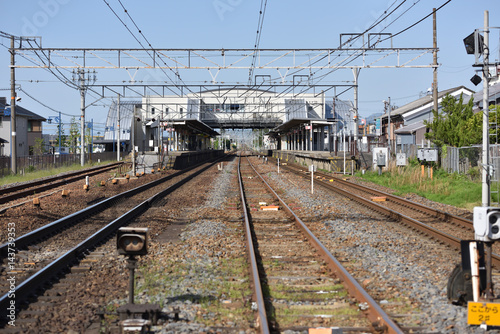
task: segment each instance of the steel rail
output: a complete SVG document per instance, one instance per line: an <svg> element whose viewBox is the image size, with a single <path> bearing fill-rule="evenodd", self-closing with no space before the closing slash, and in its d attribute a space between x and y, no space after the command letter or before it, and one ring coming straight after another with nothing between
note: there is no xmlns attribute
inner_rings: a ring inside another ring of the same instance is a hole
<svg viewBox="0 0 500 334"><path fill-rule="evenodd" d="M267 313L266 313L264 297L260 280L256 256L255 255L255 250L253 244L253 240L251 231L249 215L246 205L246 198L244 193L243 182L240 169L241 161L241 154L238 161L238 177L241 200L244 213L246 242L247 244L247 254L250 264L250 270L253 286L253 297L257 304L257 309L258 313L257 320L260 333L265 334L271 333L267 319Z"/></svg>
<svg viewBox="0 0 500 334"><path fill-rule="evenodd" d="M87 176L92 176L105 171L116 168L118 166L123 164L123 162L118 162L105 166L100 166L89 169L72 172L64 175L60 175L20 185L0 189L0 204L6 203L13 200L31 195L69 183L79 180ZM19 192L17 192L26 188L30 188L26 190ZM42 184L44 186L37 187ZM36 187L35 189L30 189ZM13 192L17 193L11 194Z"/></svg>
<svg viewBox="0 0 500 334"><path fill-rule="evenodd" d="M9 307L11 299L9 295L14 294L17 309L20 304L32 296L36 296L39 291L43 291L44 287L73 264L77 262L99 244L111 236L118 228L131 222L134 218L148 210L155 202L172 192L195 177L214 165L219 159L213 162L169 187L154 195L119 217L114 220L86 239L57 259L53 261L33 275L26 279L15 288L15 291L9 291L0 298L0 309L5 310Z"/></svg>
<svg viewBox="0 0 500 334"><path fill-rule="evenodd" d="M428 207L416 202L408 200L399 196L391 194L378 190L366 187L362 185L351 182L337 178L322 172L317 172L317 175L328 177L341 184L379 196L385 197L391 201L399 204L422 212L440 219L444 221L456 224L466 228L472 228L473 224L472 221L446 212L438 209Z"/></svg>
<svg viewBox="0 0 500 334"><path fill-rule="evenodd" d="M250 165L262 181L290 215L294 218L296 224L303 232L311 243L318 251L329 267L344 283L349 293L361 303L367 303L369 306L365 313L367 317L371 322L375 330L382 330L387 333L404 333L402 329L394 322L380 306L356 280L341 264L331 253L309 229L305 224L281 198L274 190L255 169L251 163Z"/></svg>
<svg viewBox="0 0 500 334"><path fill-rule="evenodd" d="M45 225L33 231L27 233L17 238L12 242L8 242L0 246L0 259L7 256L9 248L13 249L8 246L14 244L16 251L23 249L32 244L40 240L44 239L61 231L77 223L78 221L102 211L111 206L118 201L125 198L130 197L185 173L200 166L200 164L198 164L162 178L121 193L95 204L76 212Z"/></svg>
<svg viewBox="0 0 500 334"><path fill-rule="evenodd" d="M341 195L349 198L359 203L394 220L399 221L412 228L428 235L442 242L455 249L460 250L461 239L457 238L410 217L369 200L351 193L342 189L338 188L327 182L315 179L314 182ZM493 253L492 256L492 263L495 267L500 268L500 255ZM286 169L295 172L293 168ZM296 172L298 176L302 173ZM401 200L405 201L402 197ZM353 183L349 183L350 186ZM461 218L456 216L454 217Z"/></svg>

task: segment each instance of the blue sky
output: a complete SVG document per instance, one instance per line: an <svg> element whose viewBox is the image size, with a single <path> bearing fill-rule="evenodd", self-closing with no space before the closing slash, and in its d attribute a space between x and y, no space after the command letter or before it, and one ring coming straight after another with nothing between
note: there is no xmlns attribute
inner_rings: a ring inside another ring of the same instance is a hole
<svg viewBox="0 0 500 334"><path fill-rule="evenodd" d="M146 0L142 1L122 0L129 13L154 48L253 48L255 39L261 0ZM115 16L103 0L0 0L1 19L0 30L17 36L24 35L42 36L43 47L52 48L141 48L137 42ZM404 0L376 0L328 1L268 0L260 44L260 48L334 48L339 47L339 34L361 32L368 27L394 3L399 4ZM453 0L437 13L437 28L439 53L438 88L442 90L462 85L479 91L469 80L474 74L474 57L466 54L462 40L477 28L483 28L483 10L490 10L490 27L500 27L500 0ZM432 69L362 69L359 76L359 112L362 118L383 110L383 101L389 97L397 105L403 105L416 99L432 85ZM68 87L42 69L18 69L15 76L24 91L50 107L68 114L79 115L80 101L79 92ZM397 33L432 12L432 8L440 7L446 0L408 0L390 18L372 31L378 32L407 9L405 13L383 32ZM393 45L397 47L432 47L432 16L418 25L394 38ZM9 40L0 37L0 88L0 96L8 96L10 84L10 55L6 47L10 45ZM98 106L88 107L86 120L104 124L110 99L99 101ZM22 106L47 118L56 114L19 91ZM490 36L491 61L498 59L499 30L495 29ZM117 0L107 0L129 27L139 36ZM335 80L343 81L352 80L351 70L341 70ZM129 79L125 71L119 69L113 75L116 81ZM147 71L139 71L137 79L149 77ZM343 95L341 99L352 99L352 91ZM87 104L95 101L91 94L87 99ZM235 82L246 78L232 78ZM202 80L211 80L209 74ZM433 57L427 57L429 64Z"/></svg>

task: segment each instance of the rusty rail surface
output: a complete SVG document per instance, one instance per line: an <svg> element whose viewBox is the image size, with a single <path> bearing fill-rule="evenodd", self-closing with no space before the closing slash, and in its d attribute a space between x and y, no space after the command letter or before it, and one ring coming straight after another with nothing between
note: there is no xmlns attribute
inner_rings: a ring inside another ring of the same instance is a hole
<svg viewBox="0 0 500 334"><path fill-rule="evenodd" d="M42 192L72 182L77 181L88 176L92 176L105 171L113 169L125 163L122 162L116 162L104 166L100 166L56 176L30 182L15 186L0 189L0 204L3 204L13 200Z"/></svg>
<svg viewBox="0 0 500 334"><path fill-rule="evenodd" d="M426 234L442 242L455 249L460 250L460 245L461 239L455 237L396 211L385 207L374 202L341 189L328 182L315 179L315 183L346 197L350 198L358 203L368 207L373 210L390 218L401 222L407 226L415 230ZM334 181L354 187L359 190L374 194L379 194L382 196L387 196L390 200L407 207L411 207L438 218L445 217L445 221L457 223L466 228L473 229L473 222L469 220L435 209L426 207L418 203L413 202L397 196L389 194L357 184L334 178ZM492 263L495 267L500 268L500 255L492 253ZM305 177L301 170L296 169L289 166L282 166L282 168L301 176ZM327 176L331 179L333 177L323 173L323 175Z"/></svg>
<svg viewBox="0 0 500 334"><path fill-rule="evenodd" d="M241 200L244 213L246 242L247 246L247 254L250 264L250 270L253 287L253 297L257 304L258 317L257 320L260 333L265 334L271 333L267 319L267 315L265 307L264 297L259 275L257 260L253 243L249 216L246 204L246 200L243 187L243 184L240 167L241 161L241 154L238 161L238 177Z"/></svg>
<svg viewBox="0 0 500 334"><path fill-rule="evenodd" d="M285 209L294 219L296 224L303 232L309 241L325 261L330 269L344 282L346 288L352 296L362 303L367 303L369 306L365 312L372 325L378 329L382 329L386 333L404 333L402 329L390 318L380 306L342 265L308 228L305 224L281 198L274 190L255 169L251 163L249 164L262 181L273 195L281 204Z"/></svg>
<svg viewBox="0 0 500 334"><path fill-rule="evenodd" d="M23 249L30 245L46 238L54 235L73 225L77 224L81 220L87 218L100 212L114 205L119 201L124 198L130 197L147 190L152 187L172 179L200 166L201 164L196 165L185 169L175 173L140 186L121 193L106 199L100 202L78 211L47 224L37 229L23 235L14 240L16 251ZM8 252L9 244L8 242L0 246L0 260L6 257Z"/></svg>
<svg viewBox="0 0 500 334"><path fill-rule="evenodd" d="M157 201L175 190L217 163L223 156L206 166L176 183L149 198L108 224L57 259L53 261L18 285L13 293L16 295L16 305L20 305L30 297L36 295L46 287L52 280L61 275L73 264L77 262L89 252L102 242L110 237L120 227L128 224L139 215L146 211ZM9 292L0 297L0 309L6 310L10 303L9 295L13 292ZM131 190L133 191L139 188L149 189L152 183L162 183L157 180L148 184ZM200 164L169 176L178 175L200 166L201 164ZM5 319L0 320L0 327Z"/></svg>

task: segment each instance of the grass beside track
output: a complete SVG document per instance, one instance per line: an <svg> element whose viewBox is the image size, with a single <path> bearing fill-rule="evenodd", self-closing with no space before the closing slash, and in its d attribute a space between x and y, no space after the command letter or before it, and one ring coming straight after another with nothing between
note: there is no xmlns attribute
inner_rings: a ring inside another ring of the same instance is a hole
<svg viewBox="0 0 500 334"><path fill-rule="evenodd" d="M433 176L431 180L429 170L426 166L423 177L420 166L410 166L402 167L392 167L385 171L379 176L377 171L368 171L363 175L359 172L355 175L365 180L396 190L395 195L403 196L412 193L440 203L451 205L469 210L472 210L474 206L481 206L482 186L480 176L466 175L455 173L450 174L442 170L436 170L434 167Z"/></svg>
<svg viewBox="0 0 500 334"><path fill-rule="evenodd" d="M103 161L99 163L85 164L83 167L79 164L74 164L58 168L38 170L34 170L23 175L20 174L4 176L5 177L0 178L0 186L15 183L20 183L27 182L32 180L54 176L59 174L83 169L107 164L112 161Z"/></svg>

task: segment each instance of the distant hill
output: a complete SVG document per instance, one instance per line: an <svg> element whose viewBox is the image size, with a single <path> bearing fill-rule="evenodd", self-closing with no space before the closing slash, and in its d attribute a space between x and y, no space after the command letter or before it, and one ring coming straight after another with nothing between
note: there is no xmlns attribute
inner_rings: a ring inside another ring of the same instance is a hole
<svg viewBox="0 0 500 334"><path fill-rule="evenodd" d="M377 113L373 114L367 117L360 117L366 119L366 124L375 124L375 119L378 118L384 114L382 113Z"/></svg>

